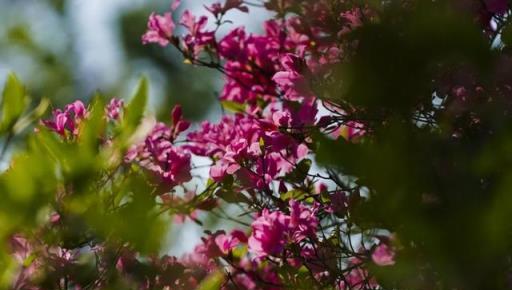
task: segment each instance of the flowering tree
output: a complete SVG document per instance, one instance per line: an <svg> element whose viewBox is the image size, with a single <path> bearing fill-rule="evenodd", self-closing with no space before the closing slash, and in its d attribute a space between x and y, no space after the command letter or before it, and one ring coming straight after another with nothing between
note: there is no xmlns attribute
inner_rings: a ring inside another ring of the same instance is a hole
<svg viewBox="0 0 512 290"><path fill-rule="evenodd" d="M12 289L467 289L511 289L512 266L510 156L511 133L512 61L508 44L511 36L509 3L503 0L404 1L296 0L241 1L231 0L205 7L205 15L195 16L189 11L180 12L180 1L174 1L167 13L151 15L142 42L180 51L186 63L219 71L225 80L218 98L225 112L218 123L206 121L193 129L178 106L172 108L169 120L159 123L144 116L148 82L143 79L130 102L96 96L88 106L77 101L41 120L32 133L23 134L25 128L41 118L48 104L44 100L33 108L18 78L10 76L4 90L0 128L5 137L3 153L12 141L18 143L8 169L0 175L0 238L4 243L0 258L0 286ZM200 223L206 212L238 223L238 228L206 233L193 252L175 258L159 253L170 216ZM261 34L248 34L243 27L235 27L222 37L218 35L218 27L229 24L230 10L249 13L257 5L272 12ZM199 176L195 156L208 159L209 176Z"/></svg>

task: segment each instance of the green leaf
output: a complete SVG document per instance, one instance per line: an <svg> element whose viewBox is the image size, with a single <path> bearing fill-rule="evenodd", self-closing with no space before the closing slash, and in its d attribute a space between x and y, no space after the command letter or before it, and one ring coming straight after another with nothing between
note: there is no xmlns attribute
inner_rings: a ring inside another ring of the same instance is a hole
<svg viewBox="0 0 512 290"><path fill-rule="evenodd" d="M237 102L231 101L221 101L221 104L224 109L231 112L237 113L241 113L245 112L245 105Z"/></svg>
<svg viewBox="0 0 512 290"><path fill-rule="evenodd" d="M309 159L302 159L297 165L290 173L286 175L285 179L290 182L299 183L303 182L307 175L311 167L312 161Z"/></svg>
<svg viewBox="0 0 512 290"><path fill-rule="evenodd" d="M250 202L242 193L227 189L223 188L219 190L216 193L218 197L219 197L223 200L228 203L232 203L236 204L241 203L248 203Z"/></svg>
<svg viewBox="0 0 512 290"><path fill-rule="evenodd" d="M96 95L92 101L89 110L89 114L88 118L81 123L80 145L83 149L90 150L96 154L99 146L102 142L100 136L103 136L105 133L106 121L104 117L104 111L105 103L103 97L100 95Z"/></svg>
<svg viewBox="0 0 512 290"><path fill-rule="evenodd" d="M512 45L512 24L508 24L508 25L504 27L501 33L501 41L507 46L508 46Z"/></svg>
<svg viewBox="0 0 512 290"><path fill-rule="evenodd" d="M281 194L280 197L282 200L286 201L292 199L296 200L301 199L307 194L303 191L299 190L292 190Z"/></svg>
<svg viewBox="0 0 512 290"><path fill-rule="evenodd" d="M248 252L248 247L246 246L238 246L233 249L232 252L233 257L240 259L245 256Z"/></svg>
<svg viewBox="0 0 512 290"><path fill-rule="evenodd" d="M18 122L14 125L13 130L15 134L17 134L21 132L33 123L39 120L43 115L46 111L50 104L50 100L46 98L42 98L44 99L41 99L38 105L31 111L20 118Z"/></svg>
<svg viewBox="0 0 512 290"><path fill-rule="evenodd" d="M201 284L195 289L200 290L215 290L220 289L224 280L224 275L219 271L218 271L211 274L203 280Z"/></svg>
<svg viewBox="0 0 512 290"><path fill-rule="evenodd" d="M5 131L10 130L18 120L25 109L28 103L28 99L25 93L25 89L21 83L14 74L9 74L3 91L2 97L2 101L1 110L2 114L0 124L0 130Z"/></svg>
<svg viewBox="0 0 512 290"><path fill-rule="evenodd" d="M124 117L124 123L125 129L131 133L135 130L140 123L145 111L147 103L148 97L148 81L146 77L142 77L139 83L135 94L130 102L126 107Z"/></svg>

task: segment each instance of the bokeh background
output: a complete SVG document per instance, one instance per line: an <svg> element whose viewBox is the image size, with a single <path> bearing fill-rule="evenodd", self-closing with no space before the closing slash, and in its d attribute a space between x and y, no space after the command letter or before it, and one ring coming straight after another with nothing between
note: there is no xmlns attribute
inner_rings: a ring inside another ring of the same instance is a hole
<svg viewBox="0 0 512 290"><path fill-rule="evenodd" d="M15 72L26 86L33 100L47 96L52 102L52 107L57 108L77 99L86 101L98 92L110 97L129 98L142 74L150 78L150 99L149 114L154 114L159 120L167 120L172 106L177 103L183 105L185 117L197 123L202 120L217 120L221 111L217 97L223 81L222 76L215 71L186 64L176 50L170 47L162 48L156 45L142 46L140 39L145 30L148 17L152 11L163 12L169 8L171 0L0 0L0 83L4 83L8 72ZM169 234L167 251L175 255L190 251L198 243L204 227L189 221L182 224L174 224ZM262 31L262 21L268 16L264 10L252 7L249 15L234 10L227 17L234 22L220 29L217 36L221 36L234 26L244 25L249 32ZM177 14L188 8L197 15L206 13L204 6L216 1L194 0L183 2ZM209 217L205 226L210 229L229 227L224 220Z"/></svg>
<svg viewBox="0 0 512 290"><path fill-rule="evenodd" d="M221 76L212 71L184 64L177 51L170 48L163 49L154 45L145 46L141 44L140 37L145 32L148 15L153 11L164 12L173 0L0 0L0 80L2 84L9 70L15 72L28 86L33 97L47 96L51 99L54 106L60 106L76 98L86 100L98 90L108 96L123 97L129 95L141 74L147 74L151 80L151 94L150 109L160 117L168 113L172 104L179 103L183 105L187 117L196 120L204 119L213 105L222 80ZM237 26L244 25L251 31L258 31L265 16L264 11L253 7L249 16L234 10L229 16ZM178 14L185 9L189 9L198 14L205 14L204 6L216 1L196 0L183 2ZM219 31L219 37L228 30L229 24Z"/></svg>

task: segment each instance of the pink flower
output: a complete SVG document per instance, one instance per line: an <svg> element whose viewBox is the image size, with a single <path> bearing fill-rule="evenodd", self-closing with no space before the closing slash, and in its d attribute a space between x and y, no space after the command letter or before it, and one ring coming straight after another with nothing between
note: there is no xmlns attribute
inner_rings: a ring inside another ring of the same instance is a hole
<svg viewBox="0 0 512 290"><path fill-rule="evenodd" d="M266 35L261 36L251 35L247 35L244 28L240 27L233 30L224 37L219 43L219 55L227 60L225 67L228 76L224 87L221 94L221 99L244 103L254 104L260 98L266 100L270 100L276 96L276 92L275 83L268 77L276 73L279 67L278 60L280 48L279 34L276 34L274 30L267 29Z"/></svg>
<svg viewBox="0 0 512 290"><path fill-rule="evenodd" d="M238 164L233 160L231 160L223 159L215 163L210 169L210 177L215 181L220 182L225 179L223 178L227 175L231 175L237 172L237 171L242 167Z"/></svg>
<svg viewBox="0 0 512 290"><path fill-rule="evenodd" d="M265 256L278 254L283 250L286 243L287 235L290 223L290 217L279 211L269 212L268 209L264 209L261 214L252 224L252 233L248 241L249 251L258 258L267 257Z"/></svg>
<svg viewBox="0 0 512 290"><path fill-rule="evenodd" d="M233 230L229 235L223 234L217 235L215 238L215 242L218 247L223 254L228 254L230 251L241 243L247 243L247 237L244 232L243 232L239 230Z"/></svg>
<svg viewBox="0 0 512 290"><path fill-rule="evenodd" d="M275 125L282 127L290 127L291 125L291 114L289 111L285 110L278 110L280 111L276 111L272 116L273 121Z"/></svg>
<svg viewBox="0 0 512 290"><path fill-rule="evenodd" d="M318 111L316 102L314 98L310 98L301 102L301 104L299 110L293 115L293 119L292 126L297 127L313 125L315 122Z"/></svg>
<svg viewBox="0 0 512 290"><path fill-rule="evenodd" d="M386 243L380 243L374 250L372 254L372 259L374 263L380 266L387 266L394 265L395 263L395 253L393 249Z"/></svg>
<svg viewBox="0 0 512 290"><path fill-rule="evenodd" d="M173 145L174 138L173 129L168 127L162 123L157 123L150 134L146 138L144 142L132 147L125 158L127 162L138 162L140 165L161 178L161 180L171 186L184 183L191 180L191 155L184 147L178 147Z"/></svg>
<svg viewBox="0 0 512 290"><path fill-rule="evenodd" d="M57 109L53 111L53 120L43 120L42 122L45 126L63 136L67 136L66 132L68 132L73 136L78 135L78 125L82 119L86 118L87 111L84 105L81 101L76 101L71 104L65 106L64 111Z"/></svg>
<svg viewBox="0 0 512 290"><path fill-rule="evenodd" d="M241 60L246 57L247 54L246 49L247 45L246 44L246 35L245 31L243 27L238 27L229 32L219 43L219 53L224 57L228 59L234 59Z"/></svg>
<svg viewBox="0 0 512 290"><path fill-rule="evenodd" d="M202 238L202 243L198 244L194 249L192 253L186 254L181 260L186 266L193 267L200 267L208 271L214 270L216 265L213 259L214 259L223 255L222 251L217 245L216 238L221 235L225 235L225 231L218 231L214 233L208 232L208 236Z"/></svg>
<svg viewBox="0 0 512 290"><path fill-rule="evenodd" d="M289 100L294 100L292 101L300 100L305 97L311 97L313 94L309 87L308 80L310 73L303 58L293 54L285 54L281 59L281 64L284 70L279 71L275 73L272 79L284 92L284 96Z"/></svg>
<svg viewBox="0 0 512 290"><path fill-rule="evenodd" d="M344 24L342 29L338 32L338 35L343 35L348 33L358 27L362 25L362 14L360 9L353 9L351 10L345 11L340 14L341 18L344 20Z"/></svg>
<svg viewBox="0 0 512 290"><path fill-rule="evenodd" d="M53 130L59 134L64 136L65 134L66 124L68 123L68 119L67 114L58 109L53 111L53 120L43 120L43 124L49 128ZM73 131L74 129L74 124L73 126Z"/></svg>
<svg viewBox="0 0 512 290"><path fill-rule="evenodd" d="M20 266L17 275L16 279L12 285L12 289L30 289L31 279L37 272L40 265L40 261L36 260L26 265L26 261L34 252L33 245L25 238L20 235L14 235L9 242L13 257L15 262Z"/></svg>
<svg viewBox="0 0 512 290"><path fill-rule="evenodd" d="M143 44L153 43L157 43L161 45L161 46L165 46L169 44L171 38L172 38L175 27L172 17L171 13L168 12L163 15L159 15L155 13L152 13L149 18L147 26L148 28L147 32L142 36L142 40Z"/></svg>
<svg viewBox="0 0 512 290"><path fill-rule="evenodd" d="M189 53L191 57L195 58L199 55L205 45L212 44L215 40L214 31L209 31L205 30L208 19L206 16L201 16L196 22L196 17L187 9L182 16L180 22L181 25L188 29L189 33L183 37L185 45L186 45L185 50Z"/></svg>
<svg viewBox="0 0 512 290"><path fill-rule="evenodd" d="M319 222L316 216L316 209L314 208L312 209L307 207L303 204L294 200L290 200L289 204L290 208L290 226L293 240L297 243L307 238L316 238L316 233Z"/></svg>
<svg viewBox="0 0 512 290"><path fill-rule="evenodd" d="M172 135L172 139L176 139L179 134L185 131L189 128L191 124L187 121L183 119L183 115L181 106L180 105L176 105L173 109L171 113L171 117L172 123L171 128L173 132Z"/></svg>
<svg viewBox="0 0 512 290"><path fill-rule="evenodd" d="M326 184L322 182L318 182L314 184L315 193L317 194L326 193L328 190L328 188Z"/></svg>
<svg viewBox="0 0 512 290"><path fill-rule="evenodd" d="M252 224L252 233L248 241L249 251L257 258L261 258L270 255L277 255L281 253L287 243L292 241L298 243L307 238L315 239L318 225L318 221L315 208L309 208L303 204L293 200L290 200L290 215L286 215L280 211L269 212L269 209L264 209L261 214Z"/></svg>
<svg viewBox="0 0 512 290"><path fill-rule="evenodd" d="M163 165L159 170L164 180L172 184L180 184L188 181L192 178L190 172L191 168L190 163L191 155L183 150L179 147L173 147L165 153L168 160L163 161Z"/></svg>
<svg viewBox="0 0 512 290"><path fill-rule="evenodd" d="M181 4L181 0L174 0L172 4L171 5L171 11L173 11L177 10L177 9Z"/></svg>
<svg viewBox="0 0 512 290"><path fill-rule="evenodd" d="M225 4L223 6L221 3L217 2L208 7L205 8L212 13L216 18L224 14L228 11L233 9L237 9L241 11L246 13L249 11L248 7L243 5L243 1L241 0L226 0Z"/></svg>
<svg viewBox="0 0 512 290"><path fill-rule="evenodd" d="M65 111L72 115L72 117L76 118L77 119L83 119L86 115L87 111L84 105L81 101L78 100L74 102L70 104L69 104L65 107Z"/></svg>
<svg viewBox="0 0 512 290"><path fill-rule="evenodd" d="M113 98L107 106L106 111L108 119L112 120L116 120L119 118L122 108L123 110L124 105L124 101L119 99Z"/></svg>
<svg viewBox="0 0 512 290"><path fill-rule="evenodd" d="M218 159L211 169L210 174L213 179L219 181L227 174L234 174L240 167L239 163L246 159L254 159L262 153L259 150L259 141L263 132L255 119L242 116L243 115L237 115L233 117L224 116L219 124L212 124L208 122L202 123L201 128L198 130L189 134L187 138L190 143L185 147L195 154L201 156L205 156Z"/></svg>

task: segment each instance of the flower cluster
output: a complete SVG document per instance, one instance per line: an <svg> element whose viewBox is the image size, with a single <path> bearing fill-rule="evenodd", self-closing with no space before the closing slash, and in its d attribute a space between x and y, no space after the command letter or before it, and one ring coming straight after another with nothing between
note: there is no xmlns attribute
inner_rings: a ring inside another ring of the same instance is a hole
<svg viewBox="0 0 512 290"><path fill-rule="evenodd" d="M215 125L205 121L198 131L190 133L187 138L190 143L187 147L190 151L199 156L214 157L215 163L210 170L210 177L214 180L220 182L228 175L235 174L245 187L267 188L271 181L289 172L295 163L306 156L308 149L305 144L300 144L291 137L279 132L273 124L266 120L259 120L250 116L236 115L232 117L226 115L220 123Z"/></svg>
<svg viewBox="0 0 512 290"><path fill-rule="evenodd" d="M318 224L318 220L315 215L316 210L306 207L305 205L291 199L290 204L290 216L278 211L270 212L265 208L260 216L252 223L252 234L248 241L249 251L257 257L262 258L271 255L279 256L287 243L299 243L308 238L315 240Z"/></svg>
<svg viewBox="0 0 512 290"><path fill-rule="evenodd" d="M172 110L170 124L157 122L143 140L132 145L126 153L123 164L129 168L140 168L151 176L162 210L199 222L198 210L210 211L234 200L244 199L254 218L248 228L225 231L208 232L194 251L181 257L144 257L125 244L116 252L115 267L120 276L139 284L141 289L163 288L192 289L218 271L229 273L224 279L224 288L265 289L280 289L285 280L298 279L294 273L277 275L280 265L288 265L297 271L309 269L317 284L322 285L322 276L339 286L346 278L333 272L344 273L343 260L322 264L329 252L336 256L336 250L327 246L321 222L331 220L341 229L350 202L340 190L331 191L310 172L311 162L308 158L314 149L313 135L317 129L349 139L365 137L364 125L355 121L343 122L346 111L318 100L314 88L316 81L325 81L333 65L342 61L343 36L360 24L360 18L369 11L358 9L345 10L334 22L324 0L314 4L299 1L302 8L311 12L265 21L263 34L248 34L243 27L235 28L220 39L207 25L208 16L196 16L187 10L175 21L180 1L174 1L168 13L150 15L143 43L155 43L163 47L171 45L177 48L188 62L216 69L224 74L225 81L219 97L222 103L235 104L242 109L233 114L224 115L219 123L203 122L198 128L187 133L191 124L184 120L179 105ZM79 134L79 124L87 115L87 109L80 101L55 111L53 119L42 123L63 136ZM188 183L194 174L193 156L211 158L208 177L210 181L205 192L195 192ZM98 264L108 268L108 258L115 246L107 242L78 250L66 260L65 267L76 264L83 254L89 252L99 257ZM220 26L231 10L250 11L245 1L229 1L205 7ZM392 265L394 255L385 255L392 250L381 245L374 251L358 252L344 259L374 260L377 265ZM106 119L123 123L124 102L114 99L105 108ZM285 0L282 4L268 2L268 8L284 15L293 5ZM28 285L36 281L28 269L19 273L19 280ZM150 267L156 270L150 275L140 276L139 267ZM327 117L319 113L324 106L331 112ZM368 277L366 269L352 269L364 274L361 279ZM185 197L179 197L177 191L185 191ZM184 35L177 35L176 31L184 31ZM46 262L42 259L31 265ZM321 184L321 190L314 190Z"/></svg>
<svg viewBox="0 0 512 290"><path fill-rule="evenodd" d="M78 135L79 131L79 124L81 120L85 118L87 114L87 110L84 105L81 101L75 101L75 102L66 106L63 110L57 109L53 111L53 118L50 120L44 120L43 124L52 130L63 136L74 136Z"/></svg>
<svg viewBox="0 0 512 290"><path fill-rule="evenodd" d="M205 7L205 15L194 15L188 9L178 16L180 1L174 1L169 11L151 14L141 42L176 49L189 64L215 69L223 74L224 82L218 98L225 111L219 122L205 121L195 127L185 120L180 105L173 108L169 122L156 122L140 140L129 144L114 172L104 175L96 184L109 184L112 198L104 202L110 212L120 213L132 210L130 202L137 200L138 191L119 198L116 193L122 183L114 177L143 175L148 181L142 193L151 205L148 216L155 217L167 212L182 221L188 218L200 225L205 214L225 218L237 224L236 229L207 231L193 251L180 257L162 256L137 250L134 243L115 238L95 228L81 245L46 245L42 242L18 235L12 237L11 250L19 267L13 289L43 289L42 277L57 279L54 285L77 289L105 288L116 279L140 289L194 289L220 275L220 289L278 289L311 285L311 289L381 289L378 273L392 269L401 262L400 236L385 228L386 223L367 223L358 216L374 192L372 186L388 182L381 179L364 184L384 168L373 168L364 176L341 175L333 168L320 167L313 161L320 140L339 141L349 149L379 144L375 128L390 126L401 116L412 116L413 122L395 122L427 126L437 112L431 96L411 112L387 111L364 103L365 96L334 97L359 71L350 76L343 65L355 59L362 63L375 61L358 59L359 48L370 50L358 41L364 27L385 21L380 8L349 1L267 0L263 6L274 16L263 23L261 33L249 33L242 27L235 27L223 36L218 35L219 27L227 24L230 11L250 12L251 3L239 0L228 0ZM442 105L455 113L443 117L478 125L477 111L464 115L464 104L477 101L484 88L454 68L449 74L429 81L437 86L436 92L450 97ZM65 144L75 144L81 125L91 113L82 102L78 101L53 112L53 119L41 121L43 125L57 133ZM479 1L476 8L460 1L472 14L481 31L499 33L490 22L504 19L510 13L508 1ZM106 121L122 128L128 113L122 101L114 99L103 109ZM93 277L85 284L77 274L87 253L96 257ZM196 174L195 158L208 160L206 177ZM509 96L511 89L504 80L496 86L495 96ZM384 143L366 159L381 161L380 153L393 146ZM51 208L56 212L73 208L61 205L62 195L59 191ZM57 220L46 223L44 230L50 230L62 221ZM63 183L59 190L69 192L77 189ZM461 133L455 130L447 135L457 139ZM373 94L372 88L354 92ZM347 169L358 174L358 164ZM216 22L214 27L207 25L212 16ZM336 157L346 152L328 152ZM356 97L362 98L361 103L351 101ZM31 256L37 257L26 266ZM232 215L233 208L241 211ZM107 136L115 141L117 136Z"/></svg>
<svg viewBox="0 0 512 290"><path fill-rule="evenodd" d="M170 186L174 186L180 184L190 181L192 177L190 173L191 167L191 156L189 152L180 147L173 144L179 134L187 129L191 125L186 121L182 120L182 116L181 107L178 106L173 109L172 116L173 124L169 127L163 123L157 123L150 133L142 143L135 145L130 149L126 157L126 162L136 162L159 177L162 181Z"/></svg>

